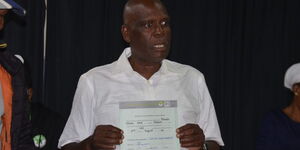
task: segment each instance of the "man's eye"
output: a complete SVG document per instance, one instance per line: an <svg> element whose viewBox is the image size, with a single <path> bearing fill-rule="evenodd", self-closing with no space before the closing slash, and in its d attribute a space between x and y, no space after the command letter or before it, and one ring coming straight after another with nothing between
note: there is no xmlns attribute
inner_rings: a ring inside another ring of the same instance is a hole
<svg viewBox="0 0 300 150"><path fill-rule="evenodd" d="M152 27L152 23L147 23L143 26L146 28L151 28Z"/></svg>
<svg viewBox="0 0 300 150"><path fill-rule="evenodd" d="M162 21L161 24L163 26L168 26L169 25L168 21Z"/></svg>

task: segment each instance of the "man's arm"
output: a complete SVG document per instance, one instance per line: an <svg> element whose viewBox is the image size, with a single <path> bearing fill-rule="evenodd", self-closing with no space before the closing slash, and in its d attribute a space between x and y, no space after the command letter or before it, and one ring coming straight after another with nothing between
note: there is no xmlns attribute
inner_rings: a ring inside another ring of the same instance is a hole
<svg viewBox="0 0 300 150"><path fill-rule="evenodd" d="M86 139L79 143L70 143L62 147L62 150L92 150L90 146L91 142L91 136L87 138Z"/></svg>
<svg viewBox="0 0 300 150"><path fill-rule="evenodd" d="M214 141L205 141L206 147L207 145L207 150L220 150L220 146Z"/></svg>
<svg viewBox="0 0 300 150"><path fill-rule="evenodd" d="M110 150L114 150L116 147L116 145L120 145L121 144L124 137L123 135L123 131L113 126L109 125L101 125L97 126L92 136L89 137L79 143L71 143L66 145L62 147L62 150L97 150L101 149Z"/></svg>
<svg viewBox="0 0 300 150"><path fill-rule="evenodd" d="M205 136L202 129L196 124L187 124L177 129L177 137L178 137L180 141L181 147L184 147L190 150L218 150L220 149L220 146L214 141L203 141L205 140ZM206 146L207 149L205 149L204 144L205 142Z"/></svg>

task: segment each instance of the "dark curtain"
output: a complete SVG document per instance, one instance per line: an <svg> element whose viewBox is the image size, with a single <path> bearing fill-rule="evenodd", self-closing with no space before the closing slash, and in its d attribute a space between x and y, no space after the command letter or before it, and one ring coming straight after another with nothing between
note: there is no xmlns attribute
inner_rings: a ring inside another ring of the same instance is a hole
<svg viewBox="0 0 300 150"><path fill-rule="evenodd" d="M163 0L167 7L171 16L172 34L172 45L169 59L192 66L198 69L204 74L214 102L226 150L253 150L260 122L264 114L273 109L285 107L291 98L289 91L283 87L283 79L285 71L291 64L300 61L300 22L299 18L300 10L300 0L294 0L167 0ZM43 15L41 11L44 7L42 2L33 0L27 1L29 13L25 18L26 22L19 18L10 25L14 30L15 22L19 25L26 24L24 28L12 31L8 37L11 41L15 41L16 49L21 49L22 54L29 60L35 89L34 100L42 102L49 108L59 113L67 118L71 109L73 96L76 88L77 82L81 74L96 66L107 64L117 59L127 45L123 42L120 32L120 27L122 23L122 8L126 0L48 0L48 8L46 68L45 85L43 85L42 76L43 65L42 32Z"/></svg>
<svg viewBox="0 0 300 150"><path fill-rule="evenodd" d="M28 70L29 76L28 80L33 88L33 101L42 101L43 78L43 35L44 17L44 13L45 5L44 0L13 0L26 9L26 16L18 16L11 11L6 15L5 19L6 25L5 23L5 28L2 34L3 38L8 44L7 50L20 55L24 58L25 62L26 69Z"/></svg>

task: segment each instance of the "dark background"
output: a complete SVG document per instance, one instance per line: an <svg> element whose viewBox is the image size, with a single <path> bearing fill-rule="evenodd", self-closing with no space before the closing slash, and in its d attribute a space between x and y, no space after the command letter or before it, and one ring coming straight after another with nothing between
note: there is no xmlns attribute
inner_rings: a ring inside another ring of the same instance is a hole
<svg viewBox="0 0 300 150"><path fill-rule="evenodd" d="M195 67L204 74L215 106L226 150L253 150L260 122L265 113L273 109L284 107L290 102L291 96L288 90L283 87L283 79L285 71L291 64L300 61L300 22L299 18L300 10L300 0L163 0L168 8L171 17L172 33L172 45L169 59ZM122 8L125 0L48 0L47 46L45 58L45 64L43 64L43 23L45 3L41 0L18 0L28 11L27 17L17 17L11 13L5 31L5 35L11 50L20 54L28 61L33 80L34 94L33 98L35 102L40 102L50 109L57 112L67 119L71 106L73 97L79 76L93 67L109 63L117 59L127 45L122 40L120 32Z"/></svg>

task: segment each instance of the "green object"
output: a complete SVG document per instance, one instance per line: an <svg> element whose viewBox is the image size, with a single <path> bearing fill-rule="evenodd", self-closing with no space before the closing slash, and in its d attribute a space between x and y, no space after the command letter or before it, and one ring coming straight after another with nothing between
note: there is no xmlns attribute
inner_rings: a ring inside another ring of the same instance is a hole
<svg viewBox="0 0 300 150"><path fill-rule="evenodd" d="M34 135L33 140L35 147L39 148L43 148L46 144L46 137L44 135L40 134L39 134L35 136Z"/></svg>

